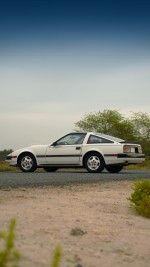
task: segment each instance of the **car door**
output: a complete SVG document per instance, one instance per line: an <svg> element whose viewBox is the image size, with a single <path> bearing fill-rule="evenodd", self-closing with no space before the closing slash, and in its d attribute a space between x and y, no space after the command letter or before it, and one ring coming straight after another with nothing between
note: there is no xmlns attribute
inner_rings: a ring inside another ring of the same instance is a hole
<svg viewBox="0 0 150 267"><path fill-rule="evenodd" d="M72 133L63 137L57 141L52 144L51 146L47 147L46 154L46 160L47 164L51 165L80 165L80 159L82 155L82 145L85 135L84 133Z"/></svg>

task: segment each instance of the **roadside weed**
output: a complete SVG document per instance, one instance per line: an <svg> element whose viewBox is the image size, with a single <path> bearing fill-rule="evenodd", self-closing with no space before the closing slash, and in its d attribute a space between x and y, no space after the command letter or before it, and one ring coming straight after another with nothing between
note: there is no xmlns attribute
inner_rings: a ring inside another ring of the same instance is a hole
<svg viewBox="0 0 150 267"><path fill-rule="evenodd" d="M150 218L150 180L145 180L139 179L139 180L135 182L133 188L132 186L133 192L132 194L131 192L131 196L127 199L131 201L131 206L133 206L138 213L139 214L144 216L148 218Z"/></svg>
<svg viewBox="0 0 150 267"><path fill-rule="evenodd" d="M61 249L59 246L55 248L53 255L52 263L50 267L59 267L60 265L60 263L62 255Z"/></svg>
<svg viewBox="0 0 150 267"><path fill-rule="evenodd" d="M0 233L0 240L2 240L3 246L3 247L0 251L0 267L20 267L19 262L21 258L20 252L19 251L15 249L15 234L14 232L16 224L16 220L14 219L13 218L10 222L10 224L7 233L1 232ZM52 263L48 266L53 267L60 267L60 265L62 257L62 251L60 246L56 246L53 253L52 258ZM78 260L74 260L70 259L65 262L67 262L71 264L76 264Z"/></svg>
<svg viewBox="0 0 150 267"><path fill-rule="evenodd" d="M20 254L15 248L15 242L14 244L15 236L14 231L16 223L16 220L14 219L12 219L9 226L8 233L0 232L0 240L1 238L4 242L4 249L0 250L0 267L19 267L18 263L20 259Z"/></svg>

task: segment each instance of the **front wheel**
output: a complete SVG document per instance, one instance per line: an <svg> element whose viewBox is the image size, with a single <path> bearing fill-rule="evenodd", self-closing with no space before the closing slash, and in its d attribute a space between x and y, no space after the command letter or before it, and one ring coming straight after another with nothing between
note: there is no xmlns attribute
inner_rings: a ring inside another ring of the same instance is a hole
<svg viewBox="0 0 150 267"><path fill-rule="evenodd" d="M95 173L102 172L105 166L104 160L102 156L100 154L92 152L93 153L88 154L85 159L84 164L84 165L88 172Z"/></svg>
<svg viewBox="0 0 150 267"><path fill-rule="evenodd" d="M105 166L106 170L111 173L116 173L120 172L123 168L123 166L119 165L107 165L109 166Z"/></svg>
<svg viewBox="0 0 150 267"><path fill-rule="evenodd" d="M35 158L32 154L29 153L25 153L23 154L19 157L18 164L19 168L24 172L34 172L36 170L37 166L37 164Z"/></svg>
<svg viewBox="0 0 150 267"><path fill-rule="evenodd" d="M57 171L58 168L54 167L44 167L43 169L47 172L53 172Z"/></svg>

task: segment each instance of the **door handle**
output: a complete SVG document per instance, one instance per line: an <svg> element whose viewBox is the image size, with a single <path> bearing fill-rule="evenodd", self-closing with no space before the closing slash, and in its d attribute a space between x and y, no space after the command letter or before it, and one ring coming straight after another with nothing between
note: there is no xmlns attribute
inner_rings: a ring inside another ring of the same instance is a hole
<svg viewBox="0 0 150 267"><path fill-rule="evenodd" d="M77 145L76 150L80 150L81 148L82 147L78 146Z"/></svg>

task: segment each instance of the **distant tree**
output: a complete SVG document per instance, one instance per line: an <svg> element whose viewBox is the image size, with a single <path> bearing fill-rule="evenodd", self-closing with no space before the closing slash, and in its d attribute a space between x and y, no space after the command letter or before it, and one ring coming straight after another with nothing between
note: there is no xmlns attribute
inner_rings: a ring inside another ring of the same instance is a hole
<svg viewBox="0 0 150 267"><path fill-rule="evenodd" d="M134 112L132 117L131 118L132 123L134 126L135 132L136 130L136 136L137 134L138 138L144 138L148 140L150 140L150 116L146 113L138 112Z"/></svg>
<svg viewBox="0 0 150 267"><path fill-rule="evenodd" d="M6 150L6 149L2 151L0 151L0 161L4 161L7 155L13 152L13 150L12 149Z"/></svg>
<svg viewBox="0 0 150 267"><path fill-rule="evenodd" d="M147 113L137 112L132 114L134 115L131 117L131 121L134 127L135 131L136 138L141 144L144 152L150 159L150 117Z"/></svg>
<svg viewBox="0 0 150 267"><path fill-rule="evenodd" d="M115 110L105 110L102 112L100 111L93 113L86 114L81 120L75 123L76 130L91 131L107 134L114 136L119 137L123 139L133 140L135 136L134 128L131 121L128 119L124 118L124 116L117 111Z"/></svg>

